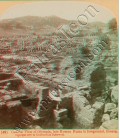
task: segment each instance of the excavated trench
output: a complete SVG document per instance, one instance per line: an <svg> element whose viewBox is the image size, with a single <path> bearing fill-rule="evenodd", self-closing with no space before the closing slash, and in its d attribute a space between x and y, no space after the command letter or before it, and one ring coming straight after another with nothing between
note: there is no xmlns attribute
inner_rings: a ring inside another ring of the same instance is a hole
<svg viewBox="0 0 120 138"><path fill-rule="evenodd" d="M27 128L37 128L41 129L54 128L54 129L61 128L71 128L88 129L99 128L102 124L101 120L104 113L105 101L103 97L106 90L106 72L103 65L101 63L97 63L92 65L87 69L85 71L82 75L81 82L81 86L77 89L73 89L71 92L68 87L61 90L63 94L62 94L60 103L55 99L57 98L51 100L49 97L49 93L52 89L52 83L46 82L41 78L36 79L31 76L27 77L32 81L30 82L24 81L20 78L15 75L7 73L0 73L0 95L1 99L0 106L0 128L18 128L22 129ZM82 87L83 83L82 80L86 82L87 88ZM56 90L59 91L59 89Z"/></svg>

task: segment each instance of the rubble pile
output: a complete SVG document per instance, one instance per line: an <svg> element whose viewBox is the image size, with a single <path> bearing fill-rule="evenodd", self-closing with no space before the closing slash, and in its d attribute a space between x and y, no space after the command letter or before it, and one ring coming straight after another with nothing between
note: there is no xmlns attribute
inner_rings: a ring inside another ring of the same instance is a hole
<svg viewBox="0 0 120 138"><path fill-rule="evenodd" d="M27 18L21 17L20 20L25 19L27 23L32 23L33 32L31 33L29 28L30 26L25 25L26 30L18 29L14 25L14 29L9 30L2 28L3 32L0 37L0 45L1 49L0 54L0 128L21 129L73 129L118 129L118 83L117 79L118 71L117 56L118 58L117 41L117 29L113 31L109 30L106 32L105 28L106 24L102 23L104 25L99 25L99 23L94 23L96 25L88 24L86 29L79 30L77 35L68 40L64 35L59 32L55 31L57 27L52 24L40 26L39 25L34 27L35 21L33 17ZM63 21L60 21L59 26L64 25ZM104 42L101 40L106 40L103 45L98 42ZM55 21L62 19L54 17ZM49 23L51 21L45 19L45 22ZM100 51L96 51L98 47Z"/></svg>
<svg viewBox="0 0 120 138"><path fill-rule="evenodd" d="M111 103L106 103L105 106L104 113L102 119L102 123L100 127L100 129L117 129L118 127L118 85L117 85L112 88L111 97L112 101L111 99Z"/></svg>

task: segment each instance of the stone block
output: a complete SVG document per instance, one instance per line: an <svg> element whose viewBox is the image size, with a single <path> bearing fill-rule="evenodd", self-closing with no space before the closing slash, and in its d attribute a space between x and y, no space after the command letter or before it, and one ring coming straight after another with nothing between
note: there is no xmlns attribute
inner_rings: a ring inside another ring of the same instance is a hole
<svg viewBox="0 0 120 138"><path fill-rule="evenodd" d="M118 118L118 108L115 108L115 110L114 108L110 114L110 118L112 119L114 119Z"/></svg>
<svg viewBox="0 0 120 138"><path fill-rule="evenodd" d="M75 93L73 96L73 107L75 112L79 112L82 108L88 105L89 105L89 101L83 96L79 95L79 93Z"/></svg>
<svg viewBox="0 0 120 138"><path fill-rule="evenodd" d="M103 110L104 108L104 103L100 102L96 102L91 106L94 108L98 110Z"/></svg>
<svg viewBox="0 0 120 138"><path fill-rule="evenodd" d="M112 102L116 103L117 105L118 103L118 99L119 97L118 92L119 94L118 85L116 85L116 86L112 88L111 97Z"/></svg>
<svg viewBox="0 0 120 138"><path fill-rule="evenodd" d="M103 123L102 122L102 127L106 129L113 130L118 129L118 120L114 119L106 121Z"/></svg>
<svg viewBox="0 0 120 138"><path fill-rule="evenodd" d="M61 109L59 110L54 110L54 113L55 117L61 117L67 114L68 110L67 112L67 109Z"/></svg>
<svg viewBox="0 0 120 138"><path fill-rule="evenodd" d="M103 111L104 106L99 106L101 107L94 106L98 108L93 108L87 109L86 107L82 108L83 109L79 112L75 113L75 121L76 121L79 128L86 129L92 129L98 127L100 125L103 113L104 109Z"/></svg>
<svg viewBox="0 0 120 138"><path fill-rule="evenodd" d="M57 116L56 121L60 121L67 120L65 119L69 116L65 115L62 115L64 116L58 117Z"/></svg>
<svg viewBox="0 0 120 138"><path fill-rule="evenodd" d="M13 100L20 100L28 98L27 97L27 95L26 94L16 93L15 94L11 96Z"/></svg>
<svg viewBox="0 0 120 138"><path fill-rule="evenodd" d="M112 112L112 110L116 108L116 105L113 103L107 103L106 105L105 103L105 108L104 113L108 113L108 114Z"/></svg>
<svg viewBox="0 0 120 138"><path fill-rule="evenodd" d="M0 98L4 100L2 101L9 101L13 98L9 95L5 95Z"/></svg>
<svg viewBox="0 0 120 138"><path fill-rule="evenodd" d="M15 101L10 101L6 103L6 105L9 111L10 108L11 109L17 108L21 106L21 101L19 100Z"/></svg>
<svg viewBox="0 0 120 138"><path fill-rule="evenodd" d="M110 118L109 114L104 114L102 118L102 122L109 121L110 119Z"/></svg>
<svg viewBox="0 0 120 138"><path fill-rule="evenodd" d="M47 87L41 86L39 87L39 91L41 94L41 99L46 99L47 96L49 92L49 88Z"/></svg>

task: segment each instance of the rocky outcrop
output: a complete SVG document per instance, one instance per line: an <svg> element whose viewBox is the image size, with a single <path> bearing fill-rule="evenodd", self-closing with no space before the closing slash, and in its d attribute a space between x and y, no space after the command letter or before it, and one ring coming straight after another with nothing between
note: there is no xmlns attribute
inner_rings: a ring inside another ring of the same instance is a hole
<svg viewBox="0 0 120 138"><path fill-rule="evenodd" d="M119 90L118 89L118 85L117 85L113 87L112 90L111 95L111 99L113 103L118 104L118 98L119 98L118 94Z"/></svg>
<svg viewBox="0 0 120 138"><path fill-rule="evenodd" d="M110 118L109 114L103 114L102 121L103 122L111 120L110 119Z"/></svg>
<svg viewBox="0 0 120 138"><path fill-rule="evenodd" d="M71 121L69 117L68 118L68 113L67 109L61 109L57 110L54 110L54 114L55 124L54 122L55 128L70 128L71 126Z"/></svg>
<svg viewBox="0 0 120 138"><path fill-rule="evenodd" d="M100 125L102 117L104 110L104 103L100 102L96 102L92 105L90 105L89 101L83 96L81 96L81 95L77 93L73 95L73 104L75 115L75 120L77 129L78 128L82 128L86 129L95 128Z"/></svg>
<svg viewBox="0 0 120 138"><path fill-rule="evenodd" d="M99 129L118 129L118 108L116 104L112 103L106 103L105 106L104 113L102 119L102 124Z"/></svg>
<svg viewBox="0 0 120 138"><path fill-rule="evenodd" d="M116 106L114 103L107 103L106 105L105 103L105 108L104 112L107 113L111 113L114 108L115 110Z"/></svg>
<svg viewBox="0 0 120 138"><path fill-rule="evenodd" d="M100 125L100 129L109 129L109 130L113 129L115 129L113 130L118 129L118 120L114 119L110 120L103 122L101 126Z"/></svg>
<svg viewBox="0 0 120 138"><path fill-rule="evenodd" d="M112 110L110 114L110 118L113 119L117 119L118 117L118 108L116 108Z"/></svg>

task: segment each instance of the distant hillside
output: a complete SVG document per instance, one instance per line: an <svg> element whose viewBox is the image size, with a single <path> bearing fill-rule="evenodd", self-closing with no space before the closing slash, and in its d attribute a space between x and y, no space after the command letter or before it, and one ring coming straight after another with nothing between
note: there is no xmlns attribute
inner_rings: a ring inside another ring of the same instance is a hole
<svg viewBox="0 0 120 138"><path fill-rule="evenodd" d="M0 35L6 35L6 31L7 33L7 35L14 34L24 34L28 33L28 34L33 31L37 33L37 32L43 34L50 34L56 31L56 29L60 27L62 25L66 25L66 27L67 30L69 30L69 26L67 26L68 25L73 22L78 22L76 21L63 19L59 17L55 16L37 17L39 16L23 16L25 17L20 17L12 19L7 19L0 21ZM92 22L94 23L90 23L83 28L84 34L87 34L94 31L97 28L101 28L102 30L105 26L105 24L101 22ZM80 32L82 32L81 29Z"/></svg>
<svg viewBox="0 0 120 138"><path fill-rule="evenodd" d="M55 27L55 28L61 25L69 23L69 21L58 17L56 16L43 17L31 16L24 16L26 17L22 17L11 19L2 20L0 23L0 28L7 29L29 29L34 27L34 29L36 29L43 28L47 26L49 27L52 26L50 27Z"/></svg>

